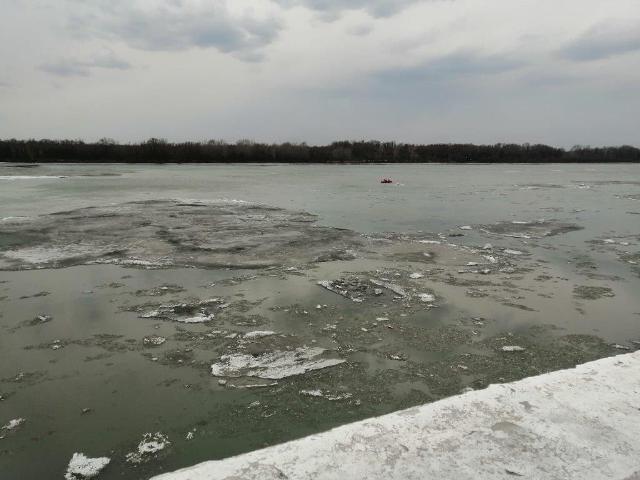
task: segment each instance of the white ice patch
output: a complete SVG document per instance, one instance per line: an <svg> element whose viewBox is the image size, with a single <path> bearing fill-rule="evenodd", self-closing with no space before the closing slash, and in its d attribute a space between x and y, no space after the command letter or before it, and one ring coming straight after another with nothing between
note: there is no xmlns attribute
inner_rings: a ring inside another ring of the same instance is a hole
<svg viewBox="0 0 640 480"><path fill-rule="evenodd" d="M525 348L520 346L503 346L501 349L502 351L507 352L518 352L525 351Z"/></svg>
<svg viewBox="0 0 640 480"><path fill-rule="evenodd" d="M467 225L463 226L458 227L462 230L472 230L472 227Z"/></svg>
<svg viewBox="0 0 640 480"><path fill-rule="evenodd" d="M3 176L0 176L0 180L16 181L17 180L31 180L52 179L59 179L68 178L65 176L53 176L43 175L37 176L15 175L7 175Z"/></svg>
<svg viewBox="0 0 640 480"><path fill-rule="evenodd" d="M22 425L26 420L23 418L17 418L11 420L5 425L2 428L2 430L11 431L16 429Z"/></svg>
<svg viewBox="0 0 640 480"><path fill-rule="evenodd" d="M225 198L209 199L194 199L178 198L172 199L178 203L187 204L215 205L250 205L253 203L246 201L237 199Z"/></svg>
<svg viewBox="0 0 640 480"><path fill-rule="evenodd" d="M91 245L85 245L80 244L76 245L70 245L63 247L33 247L23 248L16 250L3 251L2 255L7 258L18 260L33 264L39 264L53 262L57 262L70 259L75 257L94 256L101 253L101 249Z"/></svg>
<svg viewBox="0 0 640 480"><path fill-rule="evenodd" d="M276 334L276 332L272 331L252 331L254 332L249 332L245 334L244 333L244 338L247 339L257 339L266 337L271 336Z"/></svg>
<svg viewBox="0 0 640 480"><path fill-rule="evenodd" d="M154 433L145 433L138 446L136 451L128 453L126 457L127 462L137 464L148 460L155 454L167 448L171 443L166 435L159 432Z"/></svg>
<svg viewBox="0 0 640 480"><path fill-rule="evenodd" d="M169 266L173 263L170 259L162 258L153 260L132 258L118 259L120 258L112 259L99 259L90 263L101 264L111 264L127 266L136 266L150 268L157 268Z"/></svg>
<svg viewBox="0 0 640 480"><path fill-rule="evenodd" d="M145 337L144 336L143 343L144 345L149 346L159 346L165 343L166 342L166 338L161 336L153 335Z"/></svg>
<svg viewBox="0 0 640 480"><path fill-rule="evenodd" d="M22 216L7 216L9 217L4 217L0 218L0 222L15 222L13 223L28 221L32 219L32 217Z"/></svg>
<svg viewBox="0 0 640 480"><path fill-rule="evenodd" d="M422 293L418 294L418 296L421 301L425 303L430 303L435 301L435 296L431 294L425 293Z"/></svg>
<svg viewBox="0 0 640 480"><path fill-rule="evenodd" d="M213 314L200 313L192 317L180 318L175 319L177 322L190 324L197 323L204 323L213 320L216 316Z"/></svg>
<svg viewBox="0 0 640 480"><path fill-rule="evenodd" d="M241 377L246 376L267 379L280 379L305 373L309 371L322 369L344 363L344 359L326 358L320 358L325 351L321 348L313 347L311 348L298 348L293 351L277 351L255 356L243 354L232 354L220 356L220 361L211 365L211 375L218 377Z"/></svg>
<svg viewBox="0 0 640 480"><path fill-rule="evenodd" d="M317 285L318 285L326 289L331 292L339 295L349 299L357 303L361 303L363 299L359 298L350 296L348 290L342 290L336 287L332 281L325 280L317 281Z"/></svg>
<svg viewBox="0 0 640 480"><path fill-rule="evenodd" d="M70 461L64 476L66 480L81 480L94 478L110 463L111 459L106 457L92 458L88 458L82 453L74 453Z"/></svg>
<svg viewBox="0 0 640 480"><path fill-rule="evenodd" d="M409 276L409 278L414 279L420 279L424 277L424 275L416 272L417 273L411 273Z"/></svg>
<svg viewBox="0 0 640 480"><path fill-rule="evenodd" d="M391 291L397 295L401 297L407 297L408 295L400 286L393 284L373 279L371 279L370 282L377 286L382 287Z"/></svg>
<svg viewBox="0 0 640 480"><path fill-rule="evenodd" d="M352 397L352 393L343 393L333 394L329 392L324 392L319 389L314 390L300 390L300 395L318 398L323 398L330 401L335 401L344 400L348 399Z"/></svg>
<svg viewBox="0 0 640 480"><path fill-rule="evenodd" d="M523 255L523 252L517 250L505 249L504 252L506 254L518 256L519 255Z"/></svg>

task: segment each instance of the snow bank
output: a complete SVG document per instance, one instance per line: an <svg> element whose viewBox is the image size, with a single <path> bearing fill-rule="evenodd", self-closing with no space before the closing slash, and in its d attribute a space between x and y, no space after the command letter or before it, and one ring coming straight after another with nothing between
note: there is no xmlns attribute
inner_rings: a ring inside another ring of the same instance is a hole
<svg viewBox="0 0 640 480"><path fill-rule="evenodd" d="M154 480L275 479L400 479L404 480L443 479L503 479L507 478L599 480L636 478L640 471L640 422L638 403L640 388L640 351L587 363L574 369L554 372L508 384L502 384L395 413L343 426L327 432L220 461L213 461L159 476Z"/></svg>

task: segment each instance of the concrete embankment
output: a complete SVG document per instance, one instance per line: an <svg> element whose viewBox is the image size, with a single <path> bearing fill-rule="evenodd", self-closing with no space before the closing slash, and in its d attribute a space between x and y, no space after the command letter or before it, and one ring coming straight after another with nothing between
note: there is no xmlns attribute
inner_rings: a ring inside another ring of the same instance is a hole
<svg viewBox="0 0 640 480"><path fill-rule="evenodd" d="M640 351L590 362L571 369L554 372L508 384L493 385L484 390L471 392L433 403L343 426L320 434L220 461L212 461L156 477L155 480L274 479L417 479L501 479L510 478L549 479L640 479Z"/></svg>

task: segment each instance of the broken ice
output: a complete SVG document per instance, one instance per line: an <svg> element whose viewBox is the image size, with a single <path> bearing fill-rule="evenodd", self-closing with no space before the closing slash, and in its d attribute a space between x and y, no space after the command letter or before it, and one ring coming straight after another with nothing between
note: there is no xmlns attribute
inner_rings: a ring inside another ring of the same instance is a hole
<svg viewBox="0 0 640 480"><path fill-rule="evenodd" d="M82 453L74 453L70 461L65 474L65 480L81 480L94 478L110 463L111 459L106 457L92 458L88 458Z"/></svg>
<svg viewBox="0 0 640 480"><path fill-rule="evenodd" d="M275 351L256 356L243 354L231 354L221 356L218 362L211 365L211 375L218 377L239 377L246 376L267 379L280 379L305 373L309 371L335 366L345 362L343 359L331 358L322 358L325 349L315 347L311 348L298 348L292 351Z"/></svg>

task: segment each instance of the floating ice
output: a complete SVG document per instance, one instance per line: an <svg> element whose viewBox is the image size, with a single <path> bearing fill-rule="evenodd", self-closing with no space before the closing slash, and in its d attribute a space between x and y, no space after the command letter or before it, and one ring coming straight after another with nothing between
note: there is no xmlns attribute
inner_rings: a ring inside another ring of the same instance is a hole
<svg viewBox="0 0 640 480"><path fill-rule="evenodd" d="M176 318L177 322L190 324L193 323L204 323L213 320L216 316L213 314L209 314L200 312L196 315L192 317L188 317Z"/></svg>
<svg viewBox="0 0 640 480"><path fill-rule="evenodd" d="M348 399L352 397L352 393L346 393L332 394L328 392L324 392L319 389L314 390L301 390L299 393L304 396L308 396L318 398L323 398L330 401L336 401Z"/></svg>
<svg viewBox="0 0 640 480"><path fill-rule="evenodd" d="M6 180L10 181L21 180L31 180L52 179L63 179L68 177L64 176L40 175L36 176L16 175L4 175L0 176L0 180Z"/></svg>
<svg viewBox="0 0 640 480"><path fill-rule="evenodd" d="M472 227L467 225L463 226L458 227L462 230L472 230Z"/></svg>
<svg viewBox="0 0 640 480"><path fill-rule="evenodd" d="M272 331L252 331L254 332L249 332L245 334L244 333L244 338L247 339L257 339L266 337L271 336L276 334L276 332Z"/></svg>
<svg viewBox="0 0 640 480"><path fill-rule="evenodd" d="M420 279L424 277L424 275L416 272L417 273L412 273L408 276L412 279Z"/></svg>
<svg viewBox="0 0 640 480"><path fill-rule="evenodd" d="M361 298L351 296L348 291L339 288L331 281L326 280L322 280L317 282L318 285L326 289L331 292L352 300L353 302L360 303L363 301Z"/></svg>
<svg viewBox="0 0 640 480"><path fill-rule="evenodd" d="M523 252L516 250L509 249L505 249L504 252L506 254L519 256L517 255L523 255Z"/></svg>
<svg viewBox="0 0 640 480"><path fill-rule="evenodd" d="M371 283L372 283L377 286L385 288L391 291L397 295L401 297L406 297L408 296L406 292L401 287L394 284L389 283L380 281L379 280L371 279Z"/></svg>
<svg viewBox="0 0 640 480"><path fill-rule="evenodd" d="M88 458L82 453L74 453L70 461L65 474L65 480L81 480L94 478L110 463L111 459L106 457L92 458Z"/></svg>
<svg viewBox="0 0 640 480"><path fill-rule="evenodd" d="M165 343L166 342L166 338L159 336L155 335L151 335L151 336L144 337L143 342L144 346L159 346Z"/></svg>
<svg viewBox="0 0 640 480"><path fill-rule="evenodd" d="M155 454L167 448L171 443L166 435L159 432L154 433L145 433L138 446L136 451L128 453L126 457L127 462L137 464L148 460Z"/></svg>
<svg viewBox="0 0 640 480"><path fill-rule="evenodd" d="M241 354L231 354L221 356L218 362L211 365L211 375L218 377L238 377L247 376L268 379L279 379L302 374L312 370L316 370L334 366L346 362L342 359L330 358L322 358L321 355L326 351L321 348L313 347L311 348L298 348L293 351L275 351L256 356Z"/></svg>
<svg viewBox="0 0 640 480"><path fill-rule="evenodd" d="M501 349L502 351L507 352L518 352L523 351L526 349L524 347L518 346L503 346Z"/></svg>
<svg viewBox="0 0 640 480"><path fill-rule="evenodd" d="M44 247L40 246L28 247L3 252L2 255L8 259L17 260L30 264L37 264L56 263L82 257L86 257L98 253L106 252L110 249L104 248L100 248L93 245L74 244L70 245L55 247Z"/></svg>
<svg viewBox="0 0 640 480"><path fill-rule="evenodd" d="M301 390L300 393L301 395L315 397L322 397L323 395L322 390Z"/></svg>
<svg viewBox="0 0 640 480"><path fill-rule="evenodd" d="M422 293L418 294L418 296L421 301L425 303L430 303L435 301L435 296L431 294L425 293Z"/></svg>
<svg viewBox="0 0 640 480"><path fill-rule="evenodd" d="M26 420L23 418L17 418L11 420L5 425L2 428L2 430L11 431L16 429L22 425Z"/></svg>

